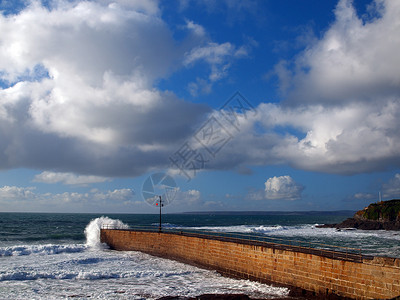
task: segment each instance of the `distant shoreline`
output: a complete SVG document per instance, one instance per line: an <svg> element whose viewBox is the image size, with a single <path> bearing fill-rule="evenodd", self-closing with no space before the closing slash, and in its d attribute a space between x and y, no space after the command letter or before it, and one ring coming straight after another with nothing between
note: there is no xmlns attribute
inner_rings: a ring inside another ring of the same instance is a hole
<svg viewBox="0 0 400 300"><path fill-rule="evenodd" d="M340 210L338 211L203 211L197 212L195 211L191 212L171 213L167 213L169 214L202 215L258 215L302 215L306 216L315 215L322 215L345 216L350 216L354 215L356 211L352 210Z"/></svg>
<svg viewBox="0 0 400 300"><path fill-rule="evenodd" d="M203 211L181 212L164 212L163 210L163 215L278 215L289 216L293 215L314 216L352 216L357 212L354 210L340 210L338 211ZM22 212L0 211L0 214L41 214L76 215L91 215L95 216L102 215L158 215L158 212L145 213L125 212Z"/></svg>

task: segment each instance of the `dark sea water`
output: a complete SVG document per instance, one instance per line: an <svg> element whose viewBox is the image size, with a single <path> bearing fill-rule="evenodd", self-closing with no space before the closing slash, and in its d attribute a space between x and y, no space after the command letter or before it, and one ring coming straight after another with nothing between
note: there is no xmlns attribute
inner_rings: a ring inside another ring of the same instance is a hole
<svg viewBox="0 0 400 300"><path fill-rule="evenodd" d="M166 295L194 296L207 293L243 293L260 298L277 298L286 296L289 290L248 281L225 278L214 272L136 252L122 252L110 251L100 244L98 236L100 226L104 224L113 224L131 226L158 226L159 215L114 215L66 214L0 213L0 299L56 299L65 298L84 299L88 298L101 299L156 299ZM350 216L318 215L222 215L205 214L199 215L179 214L163 215L163 228L170 228L206 230L254 235L285 240L295 240L363 249L363 254L400 257L400 237L397 232L383 231L338 231L328 228L315 228L316 224L338 223Z"/></svg>

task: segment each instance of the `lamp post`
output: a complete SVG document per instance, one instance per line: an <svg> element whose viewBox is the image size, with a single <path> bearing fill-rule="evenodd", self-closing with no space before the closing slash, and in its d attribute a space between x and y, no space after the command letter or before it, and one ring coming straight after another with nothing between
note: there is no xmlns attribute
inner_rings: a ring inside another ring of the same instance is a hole
<svg viewBox="0 0 400 300"><path fill-rule="evenodd" d="M159 204L160 208L159 221L159 232L161 232L162 228L162 208L163 204L162 203L162 199L160 195L159 197Z"/></svg>

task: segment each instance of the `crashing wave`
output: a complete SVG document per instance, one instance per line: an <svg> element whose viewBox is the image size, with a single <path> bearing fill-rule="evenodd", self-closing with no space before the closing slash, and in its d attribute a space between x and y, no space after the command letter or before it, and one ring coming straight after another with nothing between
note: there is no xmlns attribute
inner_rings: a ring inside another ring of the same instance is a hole
<svg viewBox="0 0 400 300"><path fill-rule="evenodd" d="M94 249L101 249L105 247L105 245L100 242L100 230L102 227L106 227L126 229L130 227L129 226L121 221L117 219L113 219L106 217L103 216L98 218L94 219L87 225L85 229L86 241L86 245L91 248Z"/></svg>

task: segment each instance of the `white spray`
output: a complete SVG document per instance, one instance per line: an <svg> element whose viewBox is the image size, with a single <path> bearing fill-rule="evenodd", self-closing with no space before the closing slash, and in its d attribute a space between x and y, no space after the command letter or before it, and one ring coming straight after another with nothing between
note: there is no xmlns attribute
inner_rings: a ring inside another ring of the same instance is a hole
<svg viewBox="0 0 400 300"><path fill-rule="evenodd" d="M126 229L130 227L121 221L102 216L98 218L91 220L91 222L87 225L85 229L86 241L86 245L91 248L100 249L104 248L106 246L100 242L100 230L104 224L113 228L119 228Z"/></svg>

